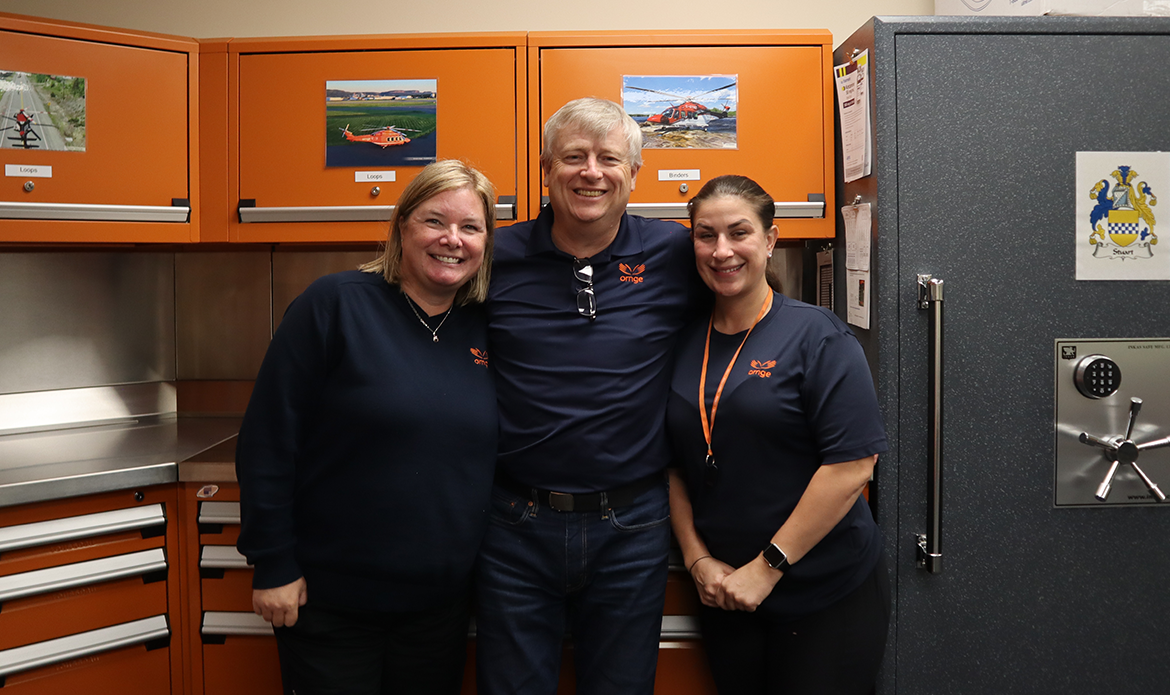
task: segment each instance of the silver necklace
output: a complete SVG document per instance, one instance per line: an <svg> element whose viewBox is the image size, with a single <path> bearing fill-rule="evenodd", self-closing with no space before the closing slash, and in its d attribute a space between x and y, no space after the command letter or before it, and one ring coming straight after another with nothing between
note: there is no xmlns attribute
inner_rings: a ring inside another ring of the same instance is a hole
<svg viewBox="0 0 1170 695"><path fill-rule="evenodd" d="M408 304L417 318L427 331L432 333L432 341L435 343L439 342L439 338L437 337L437 333L453 309L454 305L453 303L437 326L432 330L419 312L414 303L409 296L403 293L407 300Z"/></svg>

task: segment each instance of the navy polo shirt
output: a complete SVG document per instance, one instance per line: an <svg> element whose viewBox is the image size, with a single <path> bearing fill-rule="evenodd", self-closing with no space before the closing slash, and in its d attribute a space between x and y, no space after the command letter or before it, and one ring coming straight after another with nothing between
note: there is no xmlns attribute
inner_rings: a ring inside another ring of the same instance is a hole
<svg viewBox="0 0 1170 695"><path fill-rule="evenodd" d="M755 558L790 516L819 466L855 460L885 452L888 446L872 380L862 348L848 327L828 310L775 294L772 307L743 343L745 333L725 335L712 331L705 395L709 408L720 379L740 344L744 345L723 388L712 432L712 451L720 470L718 480L709 486L705 461L707 452L698 405L698 390L708 323L705 318L688 327L681 338L668 409L668 423L675 452L692 504L696 529L713 556L737 568ZM759 608L762 613L783 619L810 614L837 602L862 583L875 566L882 549L881 535L864 498L860 497L837 525L787 572Z"/></svg>
<svg viewBox="0 0 1170 695"><path fill-rule="evenodd" d="M496 379L500 422L498 471L524 484L573 494L613 489L663 470L670 459L665 430L665 403L669 391L672 351L679 331L691 318L700 286L687 228L676 223L623 215L617 235L609 247L587 260L592 264L598 315L593 321L578 314L576 295L583 284L574 277L572 256L557 249L551 238L553 212L547 206L536 220L497 230L488 302L490 359Z"/></svg>

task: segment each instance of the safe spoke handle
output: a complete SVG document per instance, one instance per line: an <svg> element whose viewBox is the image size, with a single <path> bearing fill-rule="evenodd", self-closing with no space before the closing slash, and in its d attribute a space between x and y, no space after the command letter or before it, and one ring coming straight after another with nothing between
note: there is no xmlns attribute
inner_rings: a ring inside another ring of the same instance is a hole
<svg viewBox="0 0 1170 695"><path fill-rule="evenodd" d="M927 529L925 533L917 534L917 566L933 574L941 573L942 549L942 476L943 450L942 446L943 414L943 280L928 274L918 274L918 308L929 312L929 352L928 405L929 413L928 422Z"/></svg>

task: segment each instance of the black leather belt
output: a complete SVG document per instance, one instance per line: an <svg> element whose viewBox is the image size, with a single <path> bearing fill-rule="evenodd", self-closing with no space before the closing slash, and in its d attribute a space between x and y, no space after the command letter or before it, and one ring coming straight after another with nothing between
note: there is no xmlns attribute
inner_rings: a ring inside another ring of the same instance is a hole
<svg viewBox="0 0 1170 695"><path fill-rule="evenodd" d="M497 474L495 483L506 490L529 499L539 504L560 512L587 512L600 511L602 507L602 498L604 494L607 508L616 508L631 505L638 495L663 483L663 476L656 474L608 491L588 493L565 493L526 486L502 474Z"/></svg>

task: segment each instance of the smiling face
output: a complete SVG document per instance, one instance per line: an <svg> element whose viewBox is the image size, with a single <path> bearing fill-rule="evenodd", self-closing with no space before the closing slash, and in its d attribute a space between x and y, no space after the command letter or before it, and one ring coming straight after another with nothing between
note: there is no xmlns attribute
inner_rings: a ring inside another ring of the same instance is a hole
<svg viewBox="0 0 1170 695"><path fill-rule="evenodd" d="M753 206L736 196L716 196L702 201L693 216L692 237L698 271L703 280L715 293L717 298L753 297L767 290L767 284L765 275L769 256L776 242L778 230L774 224L765 230Z"/></svg>
<svg viewBox="0 0 1170 695"><path fill-rule="evenodd" d="M578 226L595 226L615 231L635 184L637 169L631 163L628 142L621 130L615 127L602 139L576 131L569 131L559 138L548 165L542 169L543 183L547 187L556 223Z"/></svg>
<svg viewBox="0 0 1170 695"><path fill-rule="evenodd" d="M428 311L445 310L450 304L459 288L474 277L484 261L487 233L484 206L480 197L471 188L460 188L439 193L418 205L401 227L402 262L401 267L401 287L418 303L427 307Z"/></svg>

